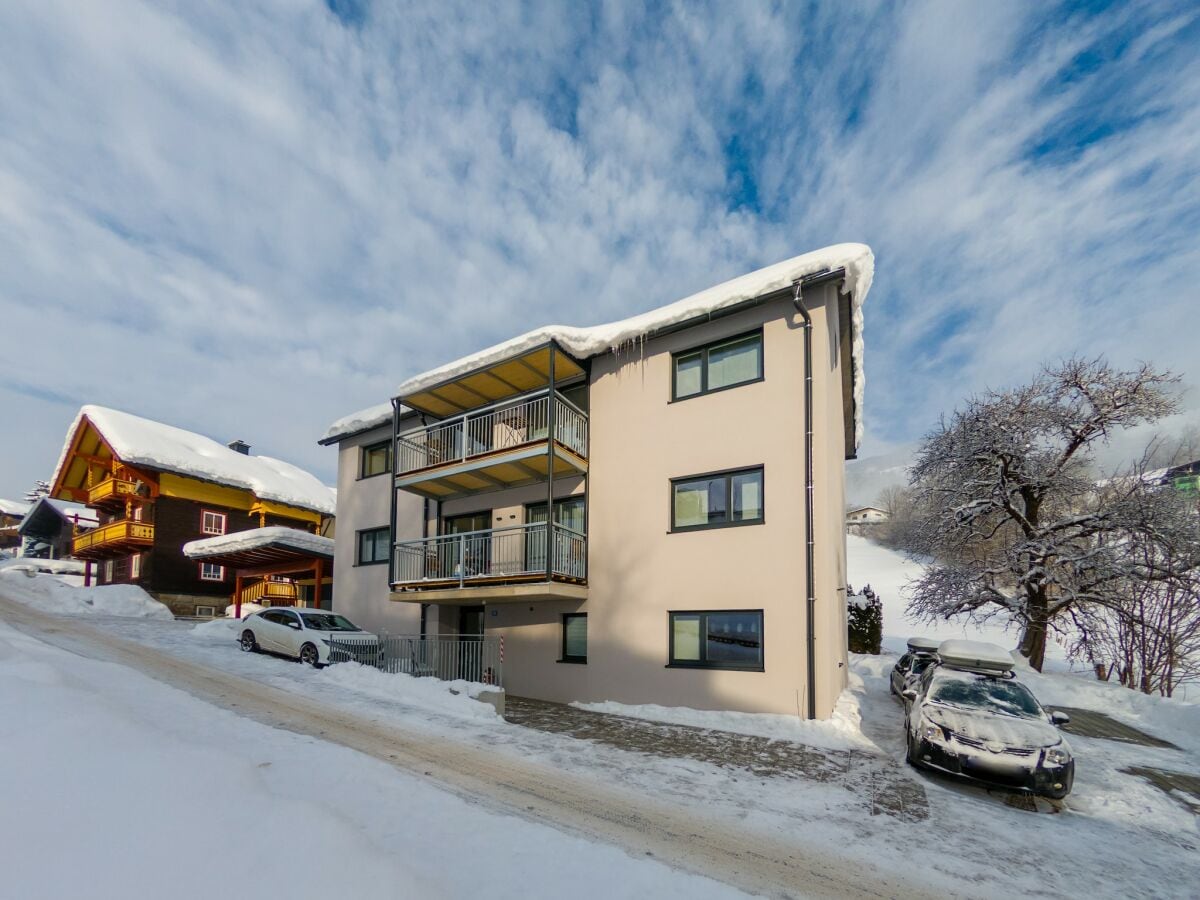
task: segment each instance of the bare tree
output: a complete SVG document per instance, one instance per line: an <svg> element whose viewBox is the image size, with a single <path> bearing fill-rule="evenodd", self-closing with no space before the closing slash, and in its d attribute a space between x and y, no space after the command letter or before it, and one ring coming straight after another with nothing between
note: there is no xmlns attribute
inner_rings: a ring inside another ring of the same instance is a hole
<svg viewBox="0 0 1200 900"><path fill-rule="evenodd" d="M1120 541L1106 537L1146 525L1135 520L1145 509L1107 494L1101 503L1091 475L1091 450L1118 430L1160 419L1175 409L1171 390L1178 379L1147 366L1120 372L1103 360L1070 359L1043 371L1027 386L974 398L925 438L911 471L916 521L911 548L936 559L915 585L909 610L929 620L963 615L983 620L999 613L1022 626L1021 652L1037 670L1043 665L1048 629L1058 628L1073 607L1114 602L1109 589L1127 567Z"/></svg>
<svg viewBox="0 0 1200 900"><path fill-rule="evenodd" d="M1070 650L1075 657L1088 659L1101 679L1117 678L1125 687L1171 697L1178 685L1200 679L1200 525L1193 505L1170 486L1161 485L1146 475L1149 462L1153 457L1153 446L1125 477L1109 481L1098 488L1101 495L1117 493L1116 503L1126 506L1136 504L1143 508L1135 518L1153 525L1109 535L1120 543L1127 566L1110 588L1119 603L1078 605L1069 612L1077 634Z"/></svg>

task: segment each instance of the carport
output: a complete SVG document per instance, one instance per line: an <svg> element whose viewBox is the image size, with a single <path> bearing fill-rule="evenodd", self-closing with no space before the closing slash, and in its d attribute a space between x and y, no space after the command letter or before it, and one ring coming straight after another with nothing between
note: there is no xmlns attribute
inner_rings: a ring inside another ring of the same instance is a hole
<svg viewBox="0 0 1200 900"><path fill-rule="evenodd" d="M185 555L194 560L226 567L235 576L235 588L232 599L237 618L241 618L242 602L269 601L262 605L304 605L297 592L282 596L272 593L272 576L287 578L292 586L312 580L314 601L319 605L323 585L332 582L333 572L334 539L283 526L270 526L188 542L183 548Z"/></svg>

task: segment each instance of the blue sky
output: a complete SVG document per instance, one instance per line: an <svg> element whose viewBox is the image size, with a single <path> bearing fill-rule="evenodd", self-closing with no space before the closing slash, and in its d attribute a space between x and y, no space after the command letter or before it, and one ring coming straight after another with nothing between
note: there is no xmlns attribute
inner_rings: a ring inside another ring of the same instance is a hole
<svg viewBox="0 0 1200 900"><path fill-rule="evenodd" d="M0 7L0 319L3 324L0 412L7 436L0 496L19 496L35 478L49 476L71 417L83 402L103 403L223 438L244 437L257 451L296 461L333 481L335 454L314 444L329 420L385 399L404 377L543 323L594 324L661 305L719 281L828 243L863 240L877 252L876 282L867 309L866 456L908 445L968 392L1028 377L1041 362L1070 353L1105 354L1122 363L1147 358L1194 381L1200 247L1200 15L1185 4L904 3L511 4L287 0L225 4L37 1ZM1180 423L1195 421L1200 400L1189 391Z"/></svg>

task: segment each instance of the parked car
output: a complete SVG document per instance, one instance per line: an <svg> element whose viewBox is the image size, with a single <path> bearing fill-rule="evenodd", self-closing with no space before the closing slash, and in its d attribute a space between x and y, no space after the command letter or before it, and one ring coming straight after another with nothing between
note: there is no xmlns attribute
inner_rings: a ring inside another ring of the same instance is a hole
<svg viewBox="0 0 1200 900"><path fill-rule="evenodd" d="M907 761L914 766L932 769L996 786L1061 799L1072 790L1075 765L1070 747L1057 728L1070 719L1062 712L1048 714L1025 685L1013 674L1011 654L994 645L963 641L945 641L938 648L938 663L929 667L916 683L901 692L908 704L905 724Z"/></svg>
<svg viewBox="0 0 1200 900"><path fill-rule="evenodd" d="M890 690L893 695L900 697L905 689L911 686L928 667L936 661L936 651L940 643L933 639L918 637L908 639L906 653L899 658L890 675Z"/></svg>
<svg viewBox="0 0 1200 900"><path fill-rule="evenodd" d="M283 607L272 607L243 618L239 639L242 651L251 652L261 650L293 657L306 664L318 667L328 664L331 637L365 648L378 646L378 638L363 631L343 616L324 610Z"/></svg>

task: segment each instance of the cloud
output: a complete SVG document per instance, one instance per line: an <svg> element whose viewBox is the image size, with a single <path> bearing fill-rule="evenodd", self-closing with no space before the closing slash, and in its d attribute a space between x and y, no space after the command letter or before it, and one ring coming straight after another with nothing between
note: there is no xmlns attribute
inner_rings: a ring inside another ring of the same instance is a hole
<svg viewBox="0 0 1200 900"><path fill-rule="evenodd" d="M219 7L113 2L104 6L45 1L0 9L0 75L15 88L0 97L0 312L9 377L0 379L0 417L24 436L0 479L0 494L15 494L52 466L75 401L102 402L222 437L237 437L333 479L334 454L313 444L329 420L384 399L402 378L542 323L591 324L651 308L763 264L838 240L867 240L878 252L877 278L867 317L867 453L912 440L966 391L1023 377L1053 355L1105 352L1122 361L1148 357L1194 378L1187 314L1196 308L1200 88L1197 20L1148 7L1092 15L1013 4L680 5L648 11L621 4L424 4L267 2Z"/></svg>

